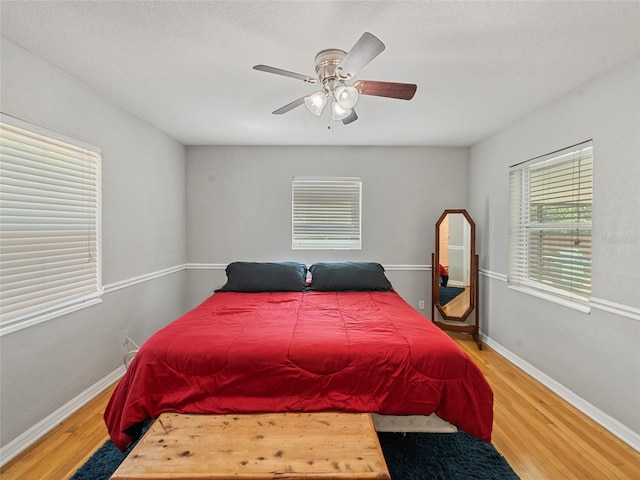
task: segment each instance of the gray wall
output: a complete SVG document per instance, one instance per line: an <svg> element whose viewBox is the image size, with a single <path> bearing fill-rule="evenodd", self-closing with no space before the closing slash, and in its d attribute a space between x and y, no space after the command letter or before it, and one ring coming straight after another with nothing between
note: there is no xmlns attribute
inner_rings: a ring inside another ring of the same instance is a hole
<svg viewBox="0 0 640 480"><path fill-rule="evenodd" d="M256 261L296 260L311 265L314 261L355 260L375 261L393 267L386 272L390 280L405 299L417 308L419 300L424 300L428 310L431 296L430 271L411 268L430 265L435 239L435 223L445 208L465 208L467 201L468 150L462 148L380 147L187 147L187 242L189 262L199 264L226 264L235 260ZM291 250L291 181L294 176L355 176L363 179L363 239L361 251L323 251ZM224 283L224 271L212 269L198 270L189 270L188 292L190 305L194 305Z"/></svg>
<svg viewBox="0 0 640 480"><path fill-rule="evenodd" d="M148 124L105 101L85 86L58 69L3 38L1 46L1 104L3 112L48 129L103 148L103 282L108 291L101 304L2 336L0 342L2 395L0 412L2 425L0 444L4 446L121 366L124 352L120 337L125 328L136 342L142 342L154 331L183 312L186 280L184 270L127 287L119 283L186 263L185 234L185 150L183 146Z"/></svg>
<svg viewBox="0 0 640 480"><path fill-rule="evenodd" d="M472 148L470 155L470 213L477 223L480 263L487 275L482 280L482 314L485 332L495 341L548 376L636 433L640 435L640 364L638 350L640 346L640 277L640 136L640 59L636 59L605 75L588 82L561 98L521 119L516 123ZM508 241L508 166L593 138L594 162L593 264L592 310L587 314L509 289L506 285Z"/></svg>
<svg viewBox="0 0 640 480"><path fill-rule="evenodd" d="M393 267L387 273L395 287L413 305L430 298L430 255L434 250L434 224L445 208L467 208L477 224L478 251L484 273L481 283L483 331L500 344L631 429L639 433L640 366L637 351L640 340L638 278L640 251L638 179L640 175L639 64L638 59L577 89L471 149L428 148L306 147L193 147L185 148L153 127L100 98L86 86L3 38L1 48L2 77L1 94L2 112L103 148L103 282L109 288L102 304L0 337L2 447L123 364L120 338L124 329L138 342L207 296L224 282L224 271L216 266L235 260L300 260L310 264L317 260L374 260ZM593 309L588 315L507 289L504 279L507 271L507 166L590 138L594 140L596 196L594 226ZM290 178L299 175L361 176L364 182L363 250L358 252L313 252L290 250ZM135 278L190 262L189 269L137 284Z"/></svg>

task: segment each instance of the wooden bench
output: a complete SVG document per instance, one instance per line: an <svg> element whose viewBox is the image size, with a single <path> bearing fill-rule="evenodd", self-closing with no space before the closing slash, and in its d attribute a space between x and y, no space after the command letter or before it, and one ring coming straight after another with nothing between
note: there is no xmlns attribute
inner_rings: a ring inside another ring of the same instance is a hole
<svg viewBox="0 0 640 480"><path fill-rule="evenodd" d="M111 480L208 479L277 479L390 479L389 473L370 414L327 413L303 413L200 415L165 413L158 418L113 475Z"/></svg>

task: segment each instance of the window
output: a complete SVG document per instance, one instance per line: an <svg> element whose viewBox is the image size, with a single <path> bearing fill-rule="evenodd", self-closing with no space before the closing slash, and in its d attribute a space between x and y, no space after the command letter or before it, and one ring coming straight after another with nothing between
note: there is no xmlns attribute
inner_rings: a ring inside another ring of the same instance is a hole
<svg viewBox="0 0 640 480"><path fill-rule="evenodd" d="M361 249L361 203L362 183L359 178L294 178L292 185L292 249Z"/></svg>
<svg viewBox="0 0 640 480"><path fill-rule="evenodd" d="M509 234L509 286L523 288L573 306L587 303L591 293L591 243L593 184L593 160L592 143L590 141L510 167L509 182L510 223Z"/></svg>
<svg viewBox="0 0 640 480"><path fill-rule="evenodd" d="M2 273L0 280L0 326L4 332L48 319L98 301L102 290L100 270L100 217L101 153L96 150L4 115L0 124L0 266Z"/></svg>

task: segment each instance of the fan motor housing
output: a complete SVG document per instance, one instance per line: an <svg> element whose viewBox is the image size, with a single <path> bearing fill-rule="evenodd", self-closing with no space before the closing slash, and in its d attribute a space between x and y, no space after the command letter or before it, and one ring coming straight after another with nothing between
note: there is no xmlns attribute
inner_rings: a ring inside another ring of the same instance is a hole
<svg viewBox="0 0 640 480"><path fill-rule="evenodd" d="M320 83L324 84L326 80L337 78L336 70L346 55L345 51L338 49L325 49L318 53L315 58L315 70Z"/></svg>

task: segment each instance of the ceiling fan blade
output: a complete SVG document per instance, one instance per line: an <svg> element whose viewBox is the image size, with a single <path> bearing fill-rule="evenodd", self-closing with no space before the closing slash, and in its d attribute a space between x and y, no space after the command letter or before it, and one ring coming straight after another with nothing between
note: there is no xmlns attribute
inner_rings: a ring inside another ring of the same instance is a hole
<svg viewBox="0 0 640 480"><path fill-rule="evenodd" d="M306 97L300 97L292 102L272 112L272 113L277 115L286 113L295 108L303 104L304 102L304 98Z"/></svg>
<svg viewBox="0 0 640 480"><path fill-rule="evenodd" d="M318 83L317 79L306 75L293 72L274 67L269 66L265 65L254 65L253 69L257 70L289 77L301 80L307 83Z"/></svg>
<svg viewBox="0 0 640 480"><path fill-rule="evenodd" d="M354 83L354 86L360 94L378 96L392 98L396 99L411 100L416 92L417 88L416 84L410 84L364 80L360 80Z"/></svg>
<svg viewBox="0 0 640 480"><path fill-rule="evenodd" d="M343 59L339 66L342 76L350 78L354 77L358 71L368 64L385 49L385 45L379 39L369 32L365 32Z"/></svg>
<svg viewBox="0 0 640 480"><path fill-rule="evenodd" d="M352 109L350 115L342 120L342 123L345 125L352 123L358 119L358 117L355 111L355 109Z"/></svg>

